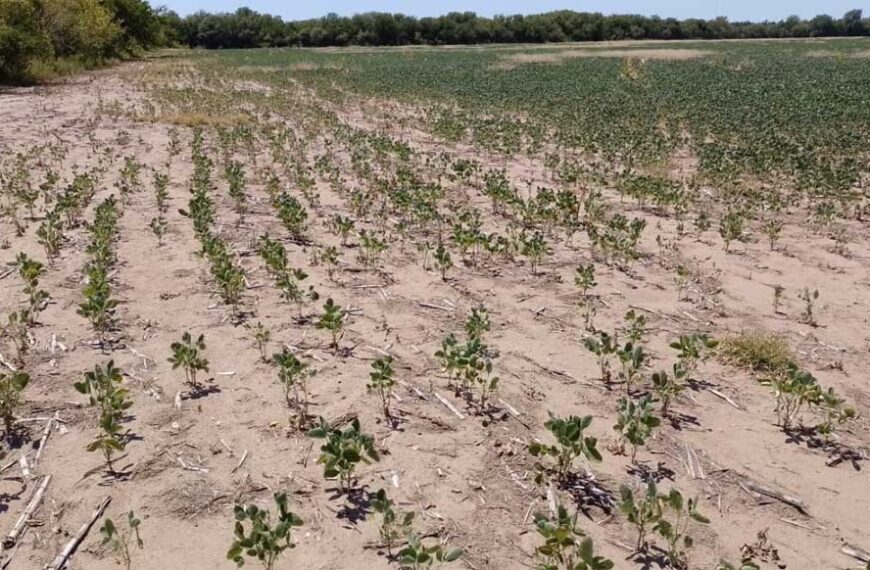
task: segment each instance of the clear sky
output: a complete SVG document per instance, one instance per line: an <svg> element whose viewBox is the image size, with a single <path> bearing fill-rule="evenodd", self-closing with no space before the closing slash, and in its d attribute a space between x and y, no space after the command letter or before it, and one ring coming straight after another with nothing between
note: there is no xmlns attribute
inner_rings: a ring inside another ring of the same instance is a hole
<svg viewBox="0 0 870 570"><path fill-rule="evenodd" d="M346 15L369 11L399 12L417 16L431 16L453 11L474 11L481 15L490 16L495 14L538 13L557 9L609 13L633 13L681 18L694 17L707 19L723 15L732 20L778 20L794 14L805 18L824 13L838 17L850 9L863 9L866 15L870 14L870 0L607 0L443 0L439 2L423 2L407 0L324 0L309 2L284 0L151 0L152 5L164 4L183 16L203 9L211 12L232 11L241 6L247 6L257 11L280 15L286 19L304 19L322 16L330 12Z"/></svg>

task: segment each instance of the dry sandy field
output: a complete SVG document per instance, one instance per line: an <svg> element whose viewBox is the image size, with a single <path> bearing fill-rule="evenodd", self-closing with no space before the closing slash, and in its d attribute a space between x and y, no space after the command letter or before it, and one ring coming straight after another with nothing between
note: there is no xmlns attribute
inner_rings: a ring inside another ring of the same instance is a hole
<svg viewBox="0 0 870 570"><path fill-rule="evenodd" d="M341 73L357 55L277 68L197 54L175 54L74 76L46 86L0 89L0 379L0 405L15 399L14 370L30 376L10 410L0 486L1 567L22 570L59 567L53 561L73 541L66 568L96 570L125 568L123 554L100 542L107 517L125 534L128 511L136 512L143 548L129 541L129 568L229 569L235 506L255 504L276 515L275 493L287 493L290 510L303 520L274 568L357 569L414 568L386 552L374 495L382 488L425 545L462 550L462 557L443 566L478 570L567 567L547 558L536 520L553 520L562 506L613 568L750 568L804 570L859 568L870 547L870 484L866 475L870 408L870 230L866 222L866 174L852 185L860 199L831 223L797 198L770 217L751 213L737 229L717 186L698 175L698 159L688 147L677 148L670 160L635 167L658 180L671 180L692 195L684 212L630 194L616 170L589 176L604 159L549 139L507 153L432 129L431 109L402 98L344 92L313 74ZM318 462L324 442L308 433L321 420L342 431L358 423L378 459L357 463L346 488ZM562 449L545 423L552 417L591 417L582 437L595 438L601 461L579 450L560 473L554 457L532 455L537 443ZM638 529L626 512L624 489L643 499L652 480L659 487L649 507L694 539L691 548L672 547L651 521L638 549ZM111 360L121 373L111 389L130 405L109 418L74 385ZM203 337L206 366L194 385L169 361L184 332ZM631 80L649 65L698 65L704 49L685 47L672 56L611 64ZM586 54L533 52L508 56L506 69L566 59L585 66ZM112 304L99 322L82 306L95 303L94 267L100 263ZM481 338L471 363L452 365L438 353L450 333L468 351ZM285 392L273 354L283 354L305 366ZM100 204L114 204L118 224L108 238L98 232ZM28 289L21 255L39 262L37 294ZM387 365L389 416L372 378ZM285 259L278 270L263 256L266 233ZM634 240L612 217L645 224ZM594 286L580 288L578 268L594 266ZM616 350L599 356L588 347L615 337ZM115 446L108 456L85 448L106 438ZM324 315L328 298L338 306L334 331ZM468 318L485 314L483 332L469 333ZM679 513L666 499L673 488L686 498ZM746 177L743 183L763 192L776 186ZM211 212L197 219L195 199L207 200ZM709 522L688 519L688 499ZM584 174L568 178L560 168L570 162ZM392 554L404 548L406 536L400 528ZM547 188L560 195L554 201L536 200ZM680 337L698 355L680 355ZM98 262L100 235L110 257ZM667 387L652 379L664 370Z"/></svg>

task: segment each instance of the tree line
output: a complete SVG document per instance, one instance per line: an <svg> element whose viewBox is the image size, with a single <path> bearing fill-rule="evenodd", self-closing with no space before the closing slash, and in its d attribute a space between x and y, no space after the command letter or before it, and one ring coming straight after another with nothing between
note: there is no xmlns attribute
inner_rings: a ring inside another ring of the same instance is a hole
<svg viewBox="0 0 870 570"><path fill-rule="evenodd" d="M144 0L0 0L0 81L15 81L29 76L38 77L61 71L93 66L107 60L129 56L140 51L176 41L168 12L155 10Z"/></svg>
<svg viewBox="0 0 870 570"><path fill-rule="evenodd" d="M870 36L870 19L864 18L861 10L851 10L838 19L822 14L806 21L794 15L782 21L730 22L725 17L711 20L650 17L635 15L607 15L564 10L534 15L513 15L485 18L470 12L454 12L442 16L418 18L399 14L369 12L343 18L335 14L305 21L287 21L243 7L230 14L200 12L184 17L163 8L154 9L146 0L0 0L0 82L94 65L110 59L129 56L141 50L163 46L183 46L216 49L223 48L430 45L505 43L531 43L639 39L682 40Z"/></svg>
<svg viewBox="0 0 870 570"><path fill-rule="evenodd" d="M635 15L605 15L598 13L583 13L565 10L526 16L520 15L481 17L472 12L456 12L437 17L420 18L390 13L365 13L347 17L330 14L322 18L302 21L285 21L276 16L259 13L248 8L241 8L233 13L198 13L182 18L172 17L173 36L179 43L190 47L221 48L351 46L439 45L501 43L530 43L640 39L679 40L827 37L870 35L870 19L864 19L861 10L851 10L838 20L824 14L805 21L795 15L777 22L730 22L725 17L711 20L650 17Z"/></svg>

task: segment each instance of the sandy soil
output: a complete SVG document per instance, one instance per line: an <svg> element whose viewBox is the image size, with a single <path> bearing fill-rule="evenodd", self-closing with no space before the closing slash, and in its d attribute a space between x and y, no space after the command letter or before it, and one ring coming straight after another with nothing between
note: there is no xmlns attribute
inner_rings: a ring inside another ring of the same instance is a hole
<svg viewBox="0 0 870 570"><path fill-rule="evenodd" d="M766 528L787 569L854 568L855 561L839 553L844 542L870 549L870 495L863 461L870 442L864 418L849 425L840 436L858 458L827 467L828 454L786 436L775 424L772 393L746 373L710 359L700 367L701 387L686 392L673 407L677 413L638 454L643 470L613 452L617 392L598 381L596 358L583 348L584 328L572 275L577 264L592 259L584 236L569 244L559 238L537 277L521 261L455 269L446 283L416 262L413 244L391 247L378 272L361 268L352 249L344 250L344 270L331 282L324 267L310 264L313 248L287 243L293 265L306 268L320 294L352 310L344 345L353 351L338 357L327 348L328 336L310 324L297 324L250 245L261 232L284 235L261 183L248 185L252 211L238 228L224 184L215 172L220 224L249 280L243 308L272 331L271 352L286 344L307 355L317 374L311 384L314 413L329 418L356 416L386 452L380 462L359 470L358 485L369 492L385 487L404 511L416 511L419 530L467 551L457 566L480 570L532 568L537 540L530 514L549 509L546 493L534 484L533 461L525 449L534 438L550 441L543 425L548 413L593 415L591 433L599 438L605 461L591 466L596 485L618 498L618 488L652 474L698 500L711 525L695 526L690 568L713 568L720 558L738 561L740 549ZM171 164L169 235L161 248L147 226L155 212L149 174L121 218L115 291L120 300L118 343L109 355L90 345L95 335L77 314L87 238L82 228L69 231L61 256L41 282L53 299L34 330L27 368L33 376L20 417L59 417L28 482L0 481L0 532L8 533L43 475L53 476L40 509L13 551L11 568L29 570L48 564L106 496L113 499L106 513L118 522L132 508L141 519L145 551L134 553L133 568L231 568L224 556L232 538L232 506L239 501L270 507L273 491L288 490L292 507L306 522L279 568L348 569L393 567L378 548L376 516L339 494L316 463L318 443L294 430L273 367L261 362L249 330L233 324L216 294L189 220L177 213L188 201L190 130L182 129L183 152ZM784 334L804 366L848 399L863 417L870 412L866 367L870 345L870 241L867 228L851 222L848 258L830 251L831 240L810 231L802 219L789 220L776 253L763 242L739 244L727 255L715 229L681 242L682 254L709 285L678 302L672 274L659 265L656 235L673 235L675 220L623 203L626 213L648 219L641 250L649 254L629 276L598 264L599 328L611 331L630 307L648 316L651 369L670 369L674 356L668 345L682 333L707 332L716 337L754 327ZM94 202L110 194L125 155L157 168L166 163L170 124L131 119L146 97L134 81L149 63L87 75L54 87L0 92L0 142L5 154L54 141L69 149L58 168L63 179L102 160L110 167ZM493 320L489 341L501 353L495 365L502 380L497 414L482 419L451 393L433 355L446 332L461 332L466 313L483 302ZM94 415L72 385L85 371L112 358L122 368L133 399L123 480L90 472L101 460L84 449L96 432ZM399 107L352 101L335 110L346 124L358 129L383 131L431 158L443 152L506 168L514 181L551 182L541 156L504 159L468 147L442 143L413 126L399 128ZM198 399L187 398L181 371L171 371L168 348L185 330L205 334L213 392ZM617 512L589 505L579 523L620 569L645 567L630 560L633 531ZM385 352L397 357L399 430L383 424L376 396L365 391L371 361ZM338 238L324 230L323 222L336 213L350 214L347 200L319 178L320 207L309 207L311 242L338 246ZM22 251L44 260L33 220L21 238L6 220L0 221L0 268ZM118 567L100 545L96 526L72 558L69 568L101 570ZM18 275L2 273L0 311L5 314L25 300ZM803 287L819 288L818 329L799 323ZM806 512L740 488L748 480L801 499ZM37 447L46 421L22 423L27 431L7 462ZM490 202L475 188L451 185L486 213ZM779 315L772 311L773 283L787 287ZM430 387L461 410L461 419L429 394ZM560 501L574 509L572 494L560 491ZM256 152L259 161L269 161L266 145ZM505 224L495 215L486 224L497 229ZM5 475L23 476L16 464Z"/></svg>

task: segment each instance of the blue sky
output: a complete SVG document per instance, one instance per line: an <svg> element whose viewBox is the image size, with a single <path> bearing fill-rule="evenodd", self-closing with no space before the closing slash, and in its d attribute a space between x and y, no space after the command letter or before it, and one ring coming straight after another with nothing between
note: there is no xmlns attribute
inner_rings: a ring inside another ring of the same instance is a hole
<svg viewBox="0 0 870 570"><path fill-rule="evenodd" d="M298 2L283 0L151 0L152 5L164 4L183 15L204 9L210 11L232 11L241 6L247 6L258 11L280 15L286 19L303 19L322 16L330 12L346 15L368 11L388 11L420 16L436 15L452 11L474 11L482 15L525 13L536 13L558 9L611 13L636 13L662 16L711 18L722 15L732 20L748 20L781 19L793 14L808 18L823 12L839 17L849 9L863 8L866 16L870 11L870 0L736 0L562 0L445 0L429 3L406 0L322 0L318 2Z"/></svg>

